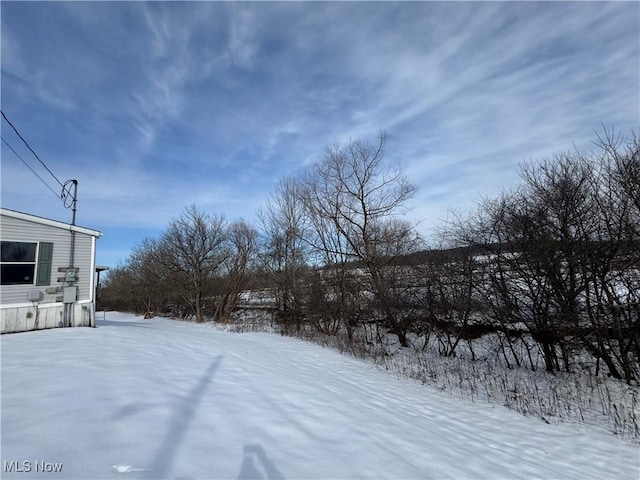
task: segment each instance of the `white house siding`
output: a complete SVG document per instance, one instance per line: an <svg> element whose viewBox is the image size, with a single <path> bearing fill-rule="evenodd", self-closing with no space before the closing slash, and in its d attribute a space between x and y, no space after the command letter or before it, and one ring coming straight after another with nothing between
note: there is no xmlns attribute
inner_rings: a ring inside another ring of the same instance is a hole
<svg viewBox="0 0 640 480"><path fill-rule="evenodd" d="M64 306L61 293L47 294L46 288L63 286L65 282L57 282L58 278L65 275L57 269L70 266L71 225L39 218L34 221L29 220L28 215L17 214L26 218L16 218L12 216L17 212L0 215L0 238L5 241L40 242L52 242L53 246L50 285L5 285L0 287L0 333L8 333L56 327L60 326ZM78 269L78 290L77 303L73 305L72 326L94 325L95 252L96 240L99 232L77 227L80 231L75 231L74 267ZM29 301L28 293L32 291L40 292L41 296L38 302Z"/></svg>
<svg viewBox="0 0 640 480"><path fill-rule="evenodd" d="M51 287L62 286L63 282L57 282L57 278L65 275L57 271L59 267L68 267L70 259L70 247L71 231L14 218L2 216L0 234L2 240L30 242L53 242L52 272L50 285L42 286L8 285L2 286L1 297L2 305L27 302L26 291L31 290L41 291L44 295L42 303L55 302L57 296L62 294L45 294L46 288ZM93 258L95 237L76 231L74 265L78 269L78 300L93 300Z"/></svg>

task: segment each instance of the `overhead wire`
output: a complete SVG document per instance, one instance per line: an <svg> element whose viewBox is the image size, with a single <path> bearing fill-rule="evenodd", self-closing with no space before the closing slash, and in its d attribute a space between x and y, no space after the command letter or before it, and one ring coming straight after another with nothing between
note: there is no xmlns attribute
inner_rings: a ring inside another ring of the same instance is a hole
<svg viewBox="0 0 640 480"><path fill-rule="evenodd" d="M59 196L41 176L25 161L13 148L3 137L0 137L2 141L24 164L51 192L55 195L57 199L60 199L60 194Z"/></svg>
<svg viewBox="0 0 640 480"><path fill-rule="evenodd" d="M9 120L6 116L3 111L0 110L0 112L5 120L12 128L17 135L43 166L56 181L64 190L65 186L55 175L40 158L27 142L22 136L17 129Z"/></svg>

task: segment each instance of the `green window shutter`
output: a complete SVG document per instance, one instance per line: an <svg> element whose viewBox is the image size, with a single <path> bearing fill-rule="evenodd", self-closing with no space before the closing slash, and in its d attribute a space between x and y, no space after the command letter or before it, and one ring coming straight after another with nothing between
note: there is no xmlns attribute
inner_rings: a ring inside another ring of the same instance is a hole
<svg viewBox="0 0 640 480"><path fill-rule="evenodd" d="M43 286L50 285L51 281L52 260L53 248L53 243L47 242L40 242L40 246L38 258L36 285L39 286Z"/></svg>

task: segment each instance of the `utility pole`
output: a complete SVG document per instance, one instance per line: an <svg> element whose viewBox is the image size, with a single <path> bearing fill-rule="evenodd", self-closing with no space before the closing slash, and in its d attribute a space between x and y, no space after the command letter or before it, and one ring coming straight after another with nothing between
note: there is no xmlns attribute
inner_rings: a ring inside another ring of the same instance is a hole
<svg viewBox="0 0 640 480"><path fill-rule="evenodd" d="M63 294L64 312L64 327L71 327L73 324L73 306L77 300L77 270L74 266L75 256L75 244L76 234L75 230L77 206L77 193L78 181L75 179L66 181L61 195L66 204L65 198L68 194L67 185L73 183L73 193L71 196L72 219L70 231L71 236L70 245L69 265L65 270L65 285Z"/></svg>

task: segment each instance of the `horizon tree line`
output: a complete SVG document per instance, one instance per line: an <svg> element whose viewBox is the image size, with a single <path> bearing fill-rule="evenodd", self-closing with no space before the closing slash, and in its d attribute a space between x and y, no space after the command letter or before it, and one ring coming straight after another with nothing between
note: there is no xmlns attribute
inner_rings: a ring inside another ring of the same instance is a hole
<svg viewBox="0 0 640 480"><path fill-rule="evenodd" d="M361 331L375 332L375 339L392 332L402 347L415 346L416 337L435 342L441 355L454 356L462 343L472 350L475 338L492 333L497 340L495 352L507 365L558 372L587 367L596 374L603 372L630 383L640 378L640 142L637 134L622 138L607 130L596 138L596 152L563 152L537 163L530 162L520 165L521 184L494 198L481 199L476 210L441 227L439 248L427 249L425 241L404 216L416 190L399 166L385 161L386 134L382 133L375 142L355 140L327 148L322 160L299 175L281 179L258 213L258 226L203 212L192 204L156 239L145 239L134 250L125 264L112 270L102 287L102 302L110 308L148 314L164 313L181 318L229 322L244 290L270 291L276 321L286 330L310 329L325 334L346 336L349 342L361 341Z"/></svg>

